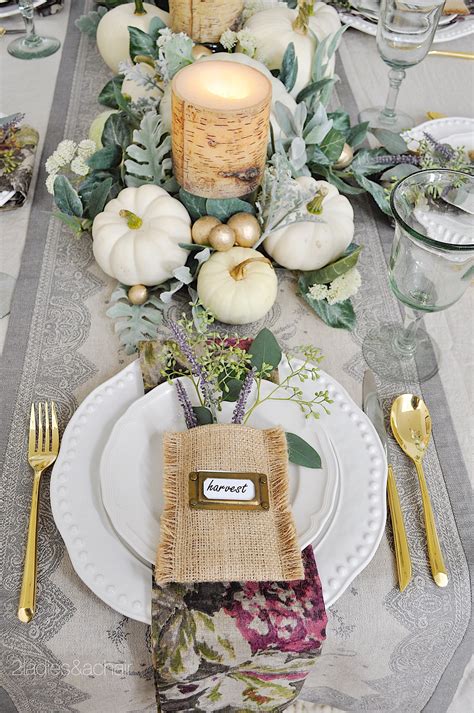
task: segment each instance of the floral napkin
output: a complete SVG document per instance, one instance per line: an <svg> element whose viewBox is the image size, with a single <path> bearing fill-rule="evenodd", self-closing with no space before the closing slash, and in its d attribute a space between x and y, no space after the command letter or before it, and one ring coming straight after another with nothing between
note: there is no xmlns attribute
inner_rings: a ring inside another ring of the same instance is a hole
<svg viewBox="0 0 474 713"><path fill-rule="evenodd" d="M14 114L0 118L0 210L10 210L22 206L26 199L32 176L36 149L39 138L38 131L26 125L20 125L23 118L23 114Z"/></svg>
<svg viewBox="0 0 474 713"><path fill-rule="evenodd" d="M294 581L258 582L238 582L170 583L160 586L153 577L151 635L158 711L219 711L227 713L276 712L285 710L299 694L310 670L319 655L326 636L327 619L322 590L312 547L308 546L302 553L303 578ZM142 342L139 346L140 361L146 392L164 380L160 358L162 343L158 342Z"/></svg>

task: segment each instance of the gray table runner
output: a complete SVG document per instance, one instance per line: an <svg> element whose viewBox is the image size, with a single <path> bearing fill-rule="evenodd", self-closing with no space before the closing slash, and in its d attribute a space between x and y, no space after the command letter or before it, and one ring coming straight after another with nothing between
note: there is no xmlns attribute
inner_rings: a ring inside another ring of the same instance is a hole
<svg viewBox="0 0 474 713"><path fill-rule="evenodd" d="M0 506L1 625L0 710L24 713L60 713L67 711L130 713L155 710L148 627L115 613L94 596L75 574L51 515L46 480L42 491L39 536L38 614L28 627L15 620L31 491L31 476L26 461L27 416L32 399L54 398L59 404L63 427L85 395L129 361L120 351L105 309L113 284L93 262L89 238L74 239L51 215L51 200L44 187L44 171L39 178L1 366L2 401L0 444L4 459ZM433 415L433 440L426 458L426 470L451 584L443 591L432 583L427 562L419 492L413 468L392 442L391 455L402 500L413 559L414 580L402 595L396 587L391 537L388 530L373 560L329 611L328 641L318 666L303 691L302 699L356 711L446 711L471 652L467 634L471 610L469 569L473 548L469 529L472 513L467 473L449 415L442 384L436 377L420 389L414 373L407 373L405 383L380 390L387 408L394 395L408 389L423 394ZM354 202L356 213L356 239L365 245L360 264L365 281L355 301L358 323L353 335L326 327L295 295L294 277L281 270L279 300L263 321L240 333L255 332L266 323L286 347L311 340L327 354L324 366L360 404L360 384L365 366L359 345L369 328L381 320L400 320L400 309L388 286L385 263L393 229L366 198ZM109 76L93 44L74 29L74 20L83 10L83 1L73 3L43 160L63 137L82 139L99 108L94 99ZM341 66L337 100L354 115L358 111ZM171 311L177 315L182 305L173 304Z"/></svg>

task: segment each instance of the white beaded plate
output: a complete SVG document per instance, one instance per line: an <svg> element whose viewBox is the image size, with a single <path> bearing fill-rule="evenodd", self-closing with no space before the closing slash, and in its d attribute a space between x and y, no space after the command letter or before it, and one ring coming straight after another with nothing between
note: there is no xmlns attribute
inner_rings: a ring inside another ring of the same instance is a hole
<svg viewBox="0 0 474 713"><path fill-rule="evenodd" d="M149 623L151 619L151 569L117 537L103 506L100 493L99 465L103 450L115 423L132 403L144 395L139 363L135 361L89 394L74 414L63 435L60 453L51 476L51 501L53 516L65 543L77 574L96 595L115 610L133 619ZM340 385L322 371L318 387L327 388L334 401L330 416L322 415L317 427L324 429L334 448L341 476L341 488L338 506L330 525L314 549L322 583L326 606L331 606L355 577L372 559L384 531L386 516L386 461L384 451L373 426Z"/></svg>
<svg viewBox="0 0 474 713"><path fill-rule="evenodd" d="M454 23L446 26L439 26L434 37L433 44L437 44L450 41L470 35L474 32L474 18L470 17L464 18L459 16ZM342 23L360 31L364 33L375 37L377 33L377 24L358 16L343 12L339 14Z"/></svg>

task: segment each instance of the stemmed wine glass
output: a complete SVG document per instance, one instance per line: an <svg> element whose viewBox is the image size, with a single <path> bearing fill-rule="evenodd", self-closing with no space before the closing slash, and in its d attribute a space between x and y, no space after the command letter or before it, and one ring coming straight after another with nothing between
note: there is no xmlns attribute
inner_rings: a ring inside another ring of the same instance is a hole
<svg viewBox="0 0 474 713"><path fill-rule="evenodd" d="M426 381L437 373L439 366L439 348L418 323L424 313L435 312L448 308L461 297L474 276L474 177L461 172L441 169L420 171L409 176L398 183L391 195L391 206L396 225L389 266L389 280L392 291L404 307L404 325L383 324L370 331L363 342L363 354L369 366L389 383L402 381L410 367L416 366L420 383Z"/></svg>
<svg viewBox="0 0 474 713"><path fill-rule="evenodd" d="M55 38L49 37L38 36L35 31L34 18L34 8L32 0L18 0L19 9L25 23L26 29L26 36L13 40L7 47L8 52L13 56L20 59L35 59L49 56L56 52L60 47L60 41Z"/></svg>
<svg viewBox="0 0 474 713"><path fill-rule="evenodd" d="M386 128L396 132L413 127L415 121L407 114L395 111L400 86L406 75L405 69L413 66L422 61L430 49L438 24L444 4L444 0L381 0L381 4L377 28L377 48L384 62L390 67L389 78L389 90L385 107L376 107L363 110L358 117L360 121L369 121L371 128Z"/></svg>

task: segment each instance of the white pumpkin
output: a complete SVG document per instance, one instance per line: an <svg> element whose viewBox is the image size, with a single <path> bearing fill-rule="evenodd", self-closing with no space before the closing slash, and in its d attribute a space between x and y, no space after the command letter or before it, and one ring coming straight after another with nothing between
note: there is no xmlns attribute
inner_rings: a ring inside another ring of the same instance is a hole
<svg viewBox="0 0 474 713"><path fill-rule="evenodd" d="M305 271L319 269L339 258L351 242L354 234L353 209L348 199L340 194L334 186L325 181L317 181L309 177L301 177L296 179L305 190L312 191L319 208L318 216L324 222L296 222L273 232L264 241L264 250L280 265L288 269Z"/></svg>
<svg viewBox="0 0 474 713"><path fill-rule="evenodd" d="M307 85L311 82L311 66L317 43L329 35L334 34L341 26L338 14L334 8L322 2L314 2L313 14L308 20L309 32L294 28L298 17L299 10L279 6L257 12L246 21L245 27L256 38L259 51L263 62L271 69L280 69L284 54L289 44L293 42L298 63L297 79L291 93L294 98ZM335 60L333 56L329 64L326 76L333 76Z"/></svg>
<svg viewBox="0 0 474 713"><path fill-rule="evenodd" d="M272 87L272 110L270 118L274 132L275 139L281 138L282 133L273 113L273 108L276 101L283 103L293 114L296 109L296 102L279 79L275 78L264 64L242 53L234 53L221 52L200 58L198 62L219 61L234 62L246 65L254 68L261 72L271 81ZM168 85L161 101L159 110L163 118L164 127L169 131L171 127L171 87Z"/></svg>
<svg viewBox="0 0 474 713"><path fill-rule="evenodd" d="M124 78L121 89L121 93L130 97L133 103L142 98L153 99L157 102L161 97L164 91L158 86L144 86L129 78ZM140 72L154 78L156 82L157 80L156 72L148 63L142 62L136 65L140 70Z"/></svg>
<svg viewBox="0 0 474 713"><path fill-rule="evenodd" d="M101 19L98 25L96 39L98 49L104 61L114 73L119 73L119 62L131 59L129 53L129 37L128 26L136 27L147 33L152 17L160 17L168 26L170 17L168 13L148 3L143 3L144 15L137 11L137 7L140 8L141 3L133 2L120 5L107 12Z"/></svg>
<svg viewBox="0 0 474 713"><path fill-rule="evenodd" d="M119 111L111 109L110 110L106 110L97 115L90 125L89 132L89 139L95 142L98 149L103 148L102 141L102 135L106 122L111 115Z"/></svg>
<svg viewBox="0 0 474 713"><path fill-rule="evenodd" d="M250 248L234 247L225 252L215 252L203 265L198 275L197 290L200 301L219 321L229 324L245 324L259 320L268 312L276 300L278 283L277 277L273 268L260 252Z"/></svg>
<svg viewBox="0 0 474 713"><path fill-rule="evenodd" d="M173 198L163 189L154 185L143 185L137 188L127 187L106 205L104 211L95 217L92 228L94 257L103 271L126 285L140 284L150 286L159 284L172 277L173 270L185 264L189 252L179 246L180 242L191 243L191 219L185 207L177 200Z"/></svg>

